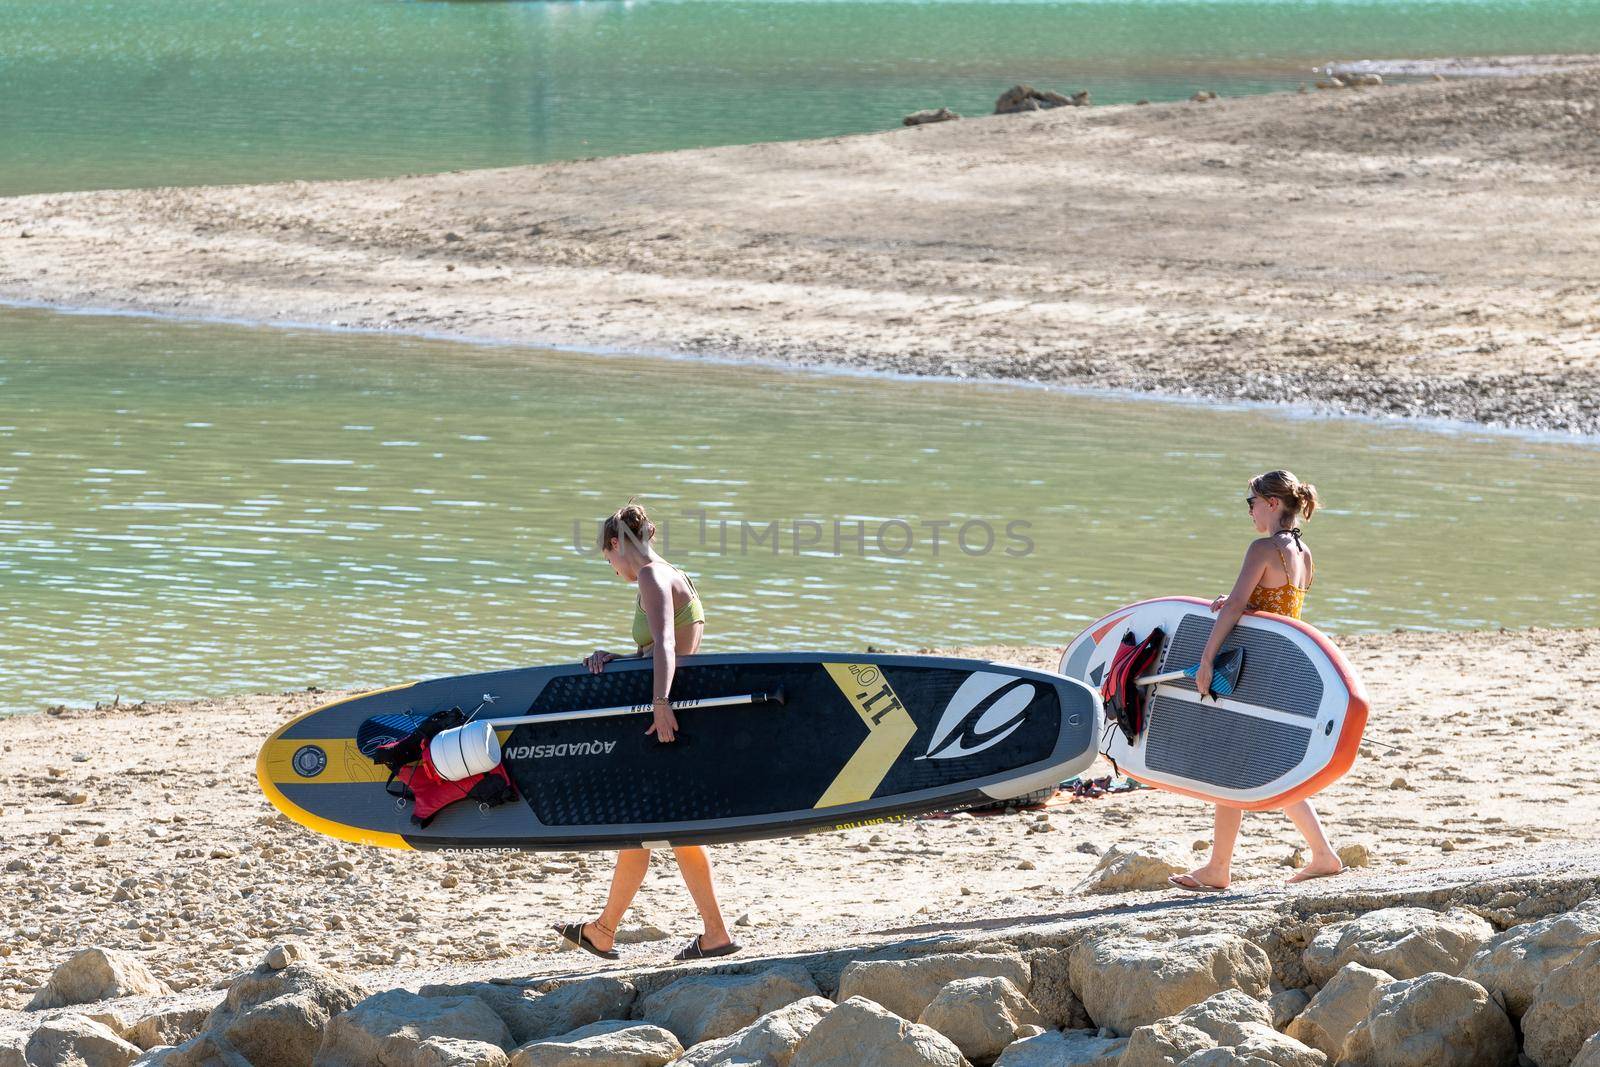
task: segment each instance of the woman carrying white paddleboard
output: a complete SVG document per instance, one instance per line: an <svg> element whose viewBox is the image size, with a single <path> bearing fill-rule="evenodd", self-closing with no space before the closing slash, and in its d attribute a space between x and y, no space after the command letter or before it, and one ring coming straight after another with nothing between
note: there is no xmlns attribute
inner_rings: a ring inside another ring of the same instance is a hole
<svg viewBox="0 0 1600 1067"><path fill-rule="evenodd" d="M1195 679L1198 693L1210 693L1214 662L1224 642L1246 610L1270 612L1298 619L1315 572L1311 553L1301 539L1300 523L1310 518L1318 503L1315 487L1299 481L1292 472L1280 469L1259 475L1250 481L1245 503L1257 531L1264 535L1250 545L1232 591L1210 604L1218 616L1201 657ZM1231 881L1231 861L1244 813L1237 807L1217 805L1211 855L1203 866L1169 879L1171 885L1194 893L1225 889ZM1343 865L1333 849L1309 800L1299 800L1283 809L1311 846L1311 860L1287 881L1292 883L1342 873Z"/></svg>
<svg viewBox="0 0 1600 1067"><path fill-rule="evenodd" d="M635 655L653 657L653 722L646 732L662 743L673 743L679 726L669 702L677 655L697 652L703 633L705 613L693 581L655 552L652 544L655 530L642 507L631 502L605 520L598 543L616 574L640 587L631 634L637 646ZM607 960L620 958L614 947L616 929L642 884L652 856L649 848L620 850L605 907L597 920L554 927L566 941ZM684 960L724 956L740 950L728 932L716 898L707 849L700 845L673 848L681 874L702 918L704 929L674 958ZM618 656L605 650L596 650L583 662L596 675Z"/></svg>

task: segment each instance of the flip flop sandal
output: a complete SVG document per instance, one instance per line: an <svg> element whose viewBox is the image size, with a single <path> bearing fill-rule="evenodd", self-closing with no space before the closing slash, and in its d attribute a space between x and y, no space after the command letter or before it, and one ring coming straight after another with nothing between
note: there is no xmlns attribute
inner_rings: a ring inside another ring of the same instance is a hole
<svg viewBox="0 0 1600 1067"><path fill-rule="evenodd" d="M701 935L697 935L674 957L674 961L685 961L720 957L733 954L741 950L741 946L736 942L708 950L701 947Z"/></svg>
<svg viewBox="0 0 1600 1067"><path fill-rule="evenodd" d="M583 932L584 922L561 925L553 925L552 929L560 935L567 942L600 958L614 961L620 959L620 955L615 949L603 950L599 949Z"/></svg>
<svg viewBox="0 0 1600 1067"><path fill-rule="evenodd" d="M1341 865L1340 869L1325 875L1318 875L1313 877L1300 879L1296 881L1286 881L1284 885L1298 885L1306 882L1341 876L1349 872L1350 868L1348 865Z"/></svg>
<svg viewBox="0 0 1600 1067"><path fill-rule="evenodd" d="M1173 887L1191 893L1221 893L1226 891L1225 887L1212 886L1200 882L1192 876L1187 874L1169 876L1168 883Z"/></svg>

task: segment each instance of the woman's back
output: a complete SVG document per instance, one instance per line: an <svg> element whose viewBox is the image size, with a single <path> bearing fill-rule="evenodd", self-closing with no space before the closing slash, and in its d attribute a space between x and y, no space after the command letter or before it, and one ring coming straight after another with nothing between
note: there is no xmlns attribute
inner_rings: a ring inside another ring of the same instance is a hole
<svg viewBox="0 0 1600 1067"><path fill-rule="evenodd" d="M1310 550L1295 535L1291 543L1285 544L1284 536L1275 536L1262 539L1274 549L1268 555L1264 570L1246 605L1250 610L1271 612L1297 619L1301 617L1306 594L1314 579L1314 564Z"/></svg>

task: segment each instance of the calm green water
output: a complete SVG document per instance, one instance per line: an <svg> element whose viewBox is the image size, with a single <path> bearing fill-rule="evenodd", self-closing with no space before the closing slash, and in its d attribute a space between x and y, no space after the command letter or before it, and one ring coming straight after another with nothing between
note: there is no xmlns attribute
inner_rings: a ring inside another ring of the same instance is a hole
<svg viewBox="0 0 1600 1067"><path fill-rule="evenodd" d="M625 648L633 593L598 556L575 547L574 521L586 546L596 520L635 492L667 526L670 556L696 576L710 610L709 649L915 647L989 642L1062 644L1101 612L1149 594L1225 592L1248 538L1241 483L1254 471L1285 463L1319 484L1329 506L1309 527L1320 567L1307 618L1332 630L1600 624L1600 559L1578 550L1573 533L1600 525L1600 449L1154 403L1110 401L1028 389L861 379L412 340L0 311L0 710L31 710L56 701L208 695L264 688L357 685L579 657L595 646ZM777 520L778 542L751 543Z"/></svg>
<svg viewBox="0 0 1600 1067"><path fill-rule="evenodd" d="M409 3L350 0L116 0L97 3L0 0L0 194L73 189L385 175L885 129L916 108L950 104L966 114L986 114L999 92L1020 80L1060 89L1088 88L1101 103L1185 98L1202 86L1230 95L1293 87L1314 65L1338 58L1600 51L1600 0L1457 0L1040 0L1033 2L687 0L680 2Z"/></svg>

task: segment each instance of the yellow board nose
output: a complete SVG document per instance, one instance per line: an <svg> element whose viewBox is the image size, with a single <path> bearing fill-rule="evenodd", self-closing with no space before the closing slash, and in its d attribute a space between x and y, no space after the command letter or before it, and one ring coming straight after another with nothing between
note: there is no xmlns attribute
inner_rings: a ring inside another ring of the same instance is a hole
<svg viewBox="0 0 1600 1067"><path fill-rule="evenodd" d="M358 697L349 697L320 706L300 715L274 732L263 745L258 755L256 770L258 783L269 802L280 812L297 823L320 834L357 844L408 850L413 848L401 835L340 823L307 811L288 799L280 788L280 784L337 784L364 783L379 787L388 779L387 771L360 753L355 738L324 738L286 739L282 736L307 718ZM361 697L409 687L413 682L357 695Z"/></svg>

